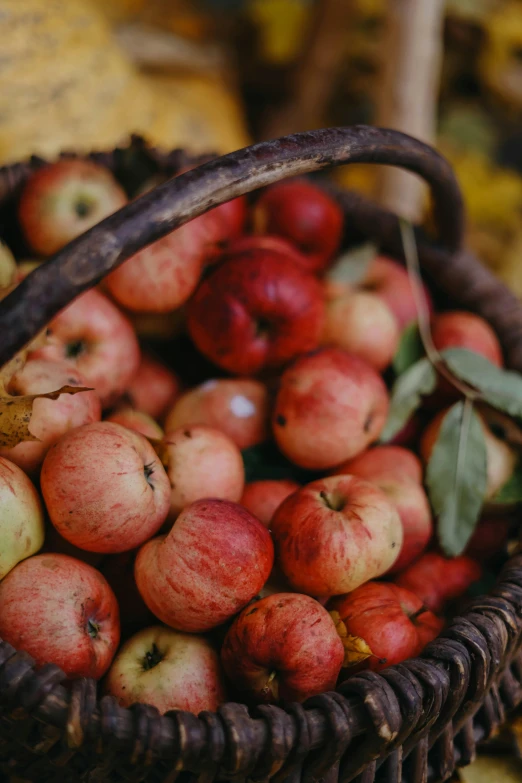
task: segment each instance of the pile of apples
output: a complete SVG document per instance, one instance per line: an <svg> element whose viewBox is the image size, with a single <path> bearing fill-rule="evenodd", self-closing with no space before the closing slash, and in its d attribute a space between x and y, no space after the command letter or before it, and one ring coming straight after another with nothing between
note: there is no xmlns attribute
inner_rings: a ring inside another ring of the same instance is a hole
<svg viewBox="0 0 522 783"><path fill-rule="evenodd" d="M312 182L293 180L269 187L250 204L242 197L208 212L131 257L96 288L82 295L50 322L44 344L36 346L6 388L12 396L46 393L66 385L89 387L87 392L34 401L30 430L35 439L0 450L0 637L42 663L57 663L70 678L93 677L124 706L143 701L159 709L214 710L229 697L248 703L303 701L361 669L377 670L416 655L443 629L445 608L480 577L482 561L501 548L509 530L505 520L482 521L464 555L450 559L437 550L431 509L423 484L423 471L440 423L440 412L456 394L444 381L393 443L378 444L388 415L390 367L404 329L418 318L412 286L407 270L389 258L375 256L355 284L338 275L344 217L338 205ZM19 224L36 261L17 266L17 281L79 234L128 202L127 196L108 170L91 162L64 160L40 169L26 184L18 205ZM188 389L170 369L143 352L130 317L142 313L167 314L182 307L184 325L196 350L216 367L215 377ZM435 347L467 347L501 366L501 346L486 321L464 312L436 313L426 290ZM246 482L242 451L269 441L302 476ZM485 420L491 492L510 478L516 455Z"/></svg>

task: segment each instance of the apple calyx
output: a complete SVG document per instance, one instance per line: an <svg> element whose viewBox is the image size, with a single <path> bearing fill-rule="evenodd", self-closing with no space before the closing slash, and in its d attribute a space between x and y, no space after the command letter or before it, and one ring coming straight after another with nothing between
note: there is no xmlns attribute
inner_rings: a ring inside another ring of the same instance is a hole
<svg viewBox="0 0 522 783"><path fill-rule="evenodd" d="M86 352L87 348L85 341L81 339L73 341L66 344L65 349L65 354L67 359L75 359L77 358Z"/></svg>
<svg viewBox="0 0 522 783"><path fill-rule="evenodd" d="M164 656L159 650L156 644L157 643L153 643L151 649L152 650L147 651L144 658L142 662L143 671L147 671L152 669L156 666L163 660Z"/></svg>
<svg viewBox="0 0 522 783"><path fill-rule="evenodd" d="M376 657L365 640L360 637L348 633L346 626L337 611L334 610L329 613L335 625L338 634L343 644L344 650L344 658L342 668L350 668L358 665L362 663L370 657ZM386 658L379 659L379 664L386 664Z"/></svg>
<svg viewBox="0 0 522 783"><path fill-rule="evenodd" d="M414 612L415 613L409 614L407 611L406 613L410 621L414 624L417 619L423 614L428 611L429 611L427 606L423 604L419 609Z"/></svg>

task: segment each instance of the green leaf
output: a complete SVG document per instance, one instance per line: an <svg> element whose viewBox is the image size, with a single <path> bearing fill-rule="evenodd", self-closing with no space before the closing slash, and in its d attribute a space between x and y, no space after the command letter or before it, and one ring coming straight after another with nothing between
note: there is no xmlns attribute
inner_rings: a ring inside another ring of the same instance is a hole
<svg viewBox="0 0 522 783"><path fill-rule="evenodd" d="M361 282L365 279L370 263L374 260L378 253L378 247L372 243L368 242L351 249L339 256L334 263L328 270L325 278L330 282L354 285Z"/></svg>
<svg viewBox="0 0 522 783"><path fill-rule="evenodd" d="M436 371L428 359L424 358L412 365L409 369L397 378L392 389L388 418L380 439L383 442L391 440L406 424L411 416L421 403L422 396L432 393L436 387L437 379Z"/></svg>
<svg viewBox="0 0 522 783"><path fill-rule="evenodd" d="M470 400L457 402L448 412L444 418L427 467L426 482L431 503L435 514L438 518L438 539L445 553L449 556L456 556L463 552L477 524L483 504L487 486L487 457L485 440L480 418L475 412Z"/></svg>
<svg viewBox="0 0 522 783"><path fill-rule="evenodd" d="M447 366L457 377L471 385L480 392L483 399L493 407L503 411L512 416L522 417L522 375L500 368L488 361L485 357L462 348L452 348L444 350L441 354Z"/></svg>
<svg viewBox="0 0 522 783"><path fill-rule="evenodd" d="M397 376L401 375L411 366L424 356L424 350L417 323L413 322L405 327L401 334L399 346L393 360L393 368Z"/></svg>
<svg viewBox="0 0 522 783"><path fill-rule="evenodd" d="M513 504L522 502L522 462L519 460L516 465L513 473L506 483L501 487L492 499L488 501L488 504Z"/></svg>

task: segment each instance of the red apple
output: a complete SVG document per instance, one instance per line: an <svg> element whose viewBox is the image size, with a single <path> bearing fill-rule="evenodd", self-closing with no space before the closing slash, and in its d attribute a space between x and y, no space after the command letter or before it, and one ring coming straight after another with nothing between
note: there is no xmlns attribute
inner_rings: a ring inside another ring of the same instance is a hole
<svg viewBox="0 0 522 783"><path fill-rule="evenodd" d="M48 662L56 664L71 678L88 677L98 679L107 671L118 646L120 634L117 600L104 577L93 567L62 554L41 554L19 563L0 584L0 637L16 648L28 652L39 667Z"/></svg>
<svg viewBox="0 0 522 783"><path fill-rule="evenodd" d="M512 520L504 517L490 517L480 520L465 550L464 554L481 563L487 563L499 553L506 544L512 525Z"/></svg>
<svg viewBox="0 0 522 783"><path fill-rule="evenodd" d="M492 363L500 367L503 365L502 350L500 343L495 333L488 323L482 318L469 312L461 311L452 311L438 314L433 317L431 327L433 343L439 351L454 347L463 348L481 355L485 357Z"/></svg>
<svg viewBox="0 0 522 783"><path fill-rule="evenodd" d="M46 256L51 256L69 242L126 204L128 197L107 168L90 161L69 159L46 165L31 175L22 192L18 208L18 217L27 242L37 253Z"/></svg>
<svg viewBox="0 0 522 783"><path fill-rule="evenodd" d="M401 329L418 319L418 315L410 279L407 270L396 262L384 256L379 256L371 263L365 278L360 287L364 290L374 293L384 300L394 315ZM423 284L424 298L430 313L433 311L432 301L427 289Z"/></svg>
<svg viewBox="0 0 522 783"><path fill-rule="evenodd" d="M263 525L245 509L232 502L214 499L196 501L181 513L168 534L149 541L139 551L135 567L136 583L145 603L161 621L178 630L193 632L206 631L221 624L232 617L256 596L270 575L273 563L273 544L269 533Z"/></svg>
<svg viewBox="0 0 522 783"><path fill-rule="evenodd" d="M441 612L448 601L458 597L464 593L472 583L480 578L482 570L479 564L467 556L463 555L453 558L447 558L437 553L426 553L399 575L395 580L396 584L413 592L427 608L436 613Z"/></svg>
<svg viewBox="0 0 522 783"><path fill-rule="evenodd" d="M196 425L188 425L167 433L163 441L164 451L164 461L171 486L170 517L174 518L187 506L197 500L211 497L236 502L240 500L244 486L244 466L241 453L236 445L221 431L208 427Z"/></svg>
<svg viewBox="0 0 522 783"><path fill-rule="evenodd" d="M322 341L326 345L335 346L363 359L378 371L384 370L392 361L399 343L399 327L394 315L386 303L376 295L368 292L345 288L342 292L326 284L325 288L326 300L326 315Z"/></svg>
<svg viewBox="0 0 522 783"><path fill-rule="evenodd" d="M99 398L95 390L72 394L62 394L55 400L39 398L34 401L28 431L39 440L22 442L14 447L0 449L0 453L30 475L38 472L48 450L64 434L70 430L83 425L98 421L101 415L101 407ZM12 378L8 386L9 393L16 396L21 395L43 394L55 391L65 386L88 387L89 385L80 372L67 363L34 358L29 360Z"/></svg>
<svg viewBox="0 0 522 783"><path fill-rule="evenodd" d="M402 524L396 509L383 492L371 483L353 476L333 476L310 483L292 494L277 509L271 524L280 566L289 582L296 590L317 597L336 595L349 592L365 582L384 574L393 564L401 550L403 535Z"/></svg>
<svg viewBox="0 0 522 783"><path fill-rule="evenodd" d="M300 485L290 480L283 479L279 480L263 480L251 482L245 486L240 503L255 516L268 528L276 510L286 498L298 489Z"/></svg>
<svg viewBox="0 0 522 783"><path fill-rule="evenodd" d="M254 374L266 367L278 367L296 356L317 346L323 325L324 306L320 284L313 276L291 263L282 265L279 257L267 251L250 258L236 257L217 267L201 285L188 307L188 326L190 334L197 347L206 357L230 372L240 374Z"/></svg>
<svg viewBox="0 0 522 783"><path fill-rule="evenodd" d="M237 257L246 258L254 257L257 255L263 255L267 250L271 254L279 257L281 263L293 263L300 267L305 271L309 271L309 261L307 257L297 249L297 247L287 240L282 237L270 235L257 234L255 235L242 235L232 240L226 247L223 252L220 260L226 260Z"/></svg>
<svg viewBox="0 0 522 783"><path fill-rule="evenodd" d="M319 603L309 596L291 593L279 593L264 598L247 607L236 619L227 633L221 652L222 661L226 674L247 700L258 702L301 702L314 695L334 689L344 656L342 643L331 618L328 613Z"/></svg>
<svg viewBox="0 0 522 783"><path fill-rule="evenodd" d="M341 208L325 191L307 180L295 179L278 183L268 188L263 192L254 208L253 221L257 233L279 235L289 240L307 257L310 271L319 271L323 269L339 249L343 230L343 214Z"/></svg>
<svg viewBox="0 0 522 783"><path fill-rule="evenodd" d="M398 479L410 480L419 484L423 482L423 467L419 457L410 450L403 447L392 445L378 445L363 452L354 458L345 462L335 470L335 474L352 474L371 481L376 475L380 476L385 475Z"/></svg>
<svg viewBox="0 0 522 783"><path fill-rule="evenodd" d="M155 623L155 618L144 602L137 588L134 576L134 570L137 550L103 556L103 561L99 569L107 581L114 593L118 602L120 613L120 621L124 638L140 630Z"/></svg>
<svg viewBox="0 0 522 783"><path fill-rule="evenodd" d="M173 372L164 365L152 357L146 354L142 354L138 370L127 386L126 395L134 407L160 421L180 393L180 381Z"/></svg>
<svg viewBox="0 0 522 783"><path fill-rule="evenodd" d="M49 343L32 355L38 357L69 362L77 368L99 395L104 408L115 401L126 389L131 379L137 372L140 359L139 345L131 324L113 304L99 291L93 289L81 295L53 319L47 328Z"/></svg>
<svg viewBox="0 0 522 783"><path fill-rule="evenodd" d="M420 598L409 590L385 583L368 582L347 595L338 597L329 602L328 607L345 645L345 663L343 669L368 669L377 671L420 654L423 648L439 634L444 622L426 608Z"/></svg>
<svg viewBox="0 0 522 783"><path fill-rule="evenodd" d="M162 714L171 710L184 710L197 714L202 711L215 711L225 700L225 691L219 657L209 642L202 637L177 631L161 626L154 626L140 631L123 645L112 664L105 682L106 691L115 697L121 706L129 707L136 703L152 705Z"/></svg>
<svg viewBox="0 0 522 783"><path fill-rule="evenodd" d="M320 470L334 467L355 456L378 438L384 426L388 410L388 396L385 384L376 371L361 359L336 348L324 348L299 359L283 373L273 415L273 429L276 440L280 448L287 457L301 467Z"/></svg>
<svg viewBox="0 0 522 783"><path fill-rule="evenodd" d="M152 417L142 411L127 407L123 407L116 410L104 419L107 421L113 422L139 433L148 438L157 440L161 440L164 434L162 429Z"/></svg>
<svg viewBox="0 0 522 783"><path fill-rule="evenodd" d="M153 448L145 438L137 433L111 422L100 422L75 429L64 436L47 453L41 472L41 488L51 521L61 535L73 544L88 551L103 553L115 553L130 550L137 547L156 533L166 518L170 502L170 485L162 465Z"/></svg>
<svg viewBox="0 0 522 783"><path fill-rule="evenodd" d="M219 429L229 437L241 450L262 442L268 438L268 393L265 385L253 379L241 378L233 379L211 379L188 391L177 400L167 416L164 427L169 431L187 425L199 424Z"/></svg>
<svg viewBox="0 0 522 783"><path fill-rule="evenodd" d="M44 542L44 523L43 510L37 491L25 473L13 463L0 457L0 581L4 578L19 562L39 551Z"/></svg>

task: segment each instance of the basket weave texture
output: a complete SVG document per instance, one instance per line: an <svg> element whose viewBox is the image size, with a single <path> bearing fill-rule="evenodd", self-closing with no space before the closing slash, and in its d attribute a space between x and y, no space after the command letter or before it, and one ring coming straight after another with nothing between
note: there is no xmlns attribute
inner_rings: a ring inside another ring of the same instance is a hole
<svg viewBox="0 0 522 783"><path fill-rule="evenodd" d="M489 736L503 722L506 712L522 701L522 555L516 555L507 562L492 593L471 603L419 657L377 673L363 672L342 683L336 692L321 694L302 705L262 706L250 711L241 704L227 703L214 713L193 714L178 711L162 716L148 705L120 708L111 696L99 697L95 681L85 679L69 682L59 668L50 663L36 671L30 656L0 641L0 780L51 782L150 781L154 783L196 780L203 783L215 780L292 782L437 783L450 777L455 767L472 762L477 743ZM450 175L438 156L422 145L417 146L434 170L431 183L439 202L439 245L419 237L419 258L429 284L452 304L479 313L494 326L503 344L507 365L522 372L522 306L470 253L461 249L460 201ZM398 218L353 193L335 193L345 211L347 236L376 241L386 253L402 258ZM173 175L193 162L180 150L167 154L148 147L138 138L127 147L107 153L93 153L90 157L110 167L122 181L131 167L142 166L145 173ZM372 160L405 166L423 173L423 164L408 164L408 151L414 140L389 132L360 128L344 134L374 145ZM0 169L0 235L11 233L17 193L31 172L45 162L37 158ZM308 151L319 135L301 134L289 140L257 146L246 157L250 164L271 154L295 156L295 146ZM0 305L0 326L21 303L15 299L12 310L9 303ZM211 174L224 165L218 160L206 164ZM274 180L288 173L284 168L270 174ZM309 166L309 170L331 163L331 159ZM389 144L385 156L374 146ZM353 159L349 151L338 163ZM15 317L10 326L15 332L19 325ZM393 145L399 142L401 161ZM450 202L440 211L445 195Z"/></svg>

